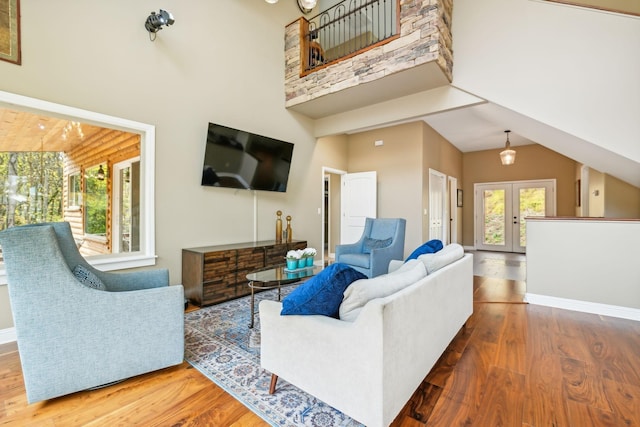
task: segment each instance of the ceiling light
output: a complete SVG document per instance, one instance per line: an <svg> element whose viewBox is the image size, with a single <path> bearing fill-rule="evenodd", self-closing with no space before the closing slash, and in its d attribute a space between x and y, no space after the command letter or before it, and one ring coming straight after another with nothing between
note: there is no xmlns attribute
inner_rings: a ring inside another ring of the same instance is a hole
<svg viewBox="0 0 640 427"><path fill-rule="evenodd" d="M301 11L305 14L310 13L317 3L317 0L297 0L297 3Z"/></svg>
<svg viewBox="0 0 640 427"><path fill-rule="evenodd" d="M516 155L516 151L510 148L509 133L512 131L508 130L505 130L507 137L505 148L500 154L500 158L503 165L510 165L514 164Z"/></svg>
<svg viewBox="0 0 640 427"><path fill-rule="evenodd" d="M265 0L266 2L270 4L274 4L278 2L278 0Z"/></svg>

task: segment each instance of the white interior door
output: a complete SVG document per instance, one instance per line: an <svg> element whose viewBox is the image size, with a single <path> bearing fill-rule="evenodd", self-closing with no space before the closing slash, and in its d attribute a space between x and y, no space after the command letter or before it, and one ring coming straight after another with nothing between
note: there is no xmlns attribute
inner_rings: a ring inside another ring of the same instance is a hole
<svg viewBox="0 0 640 427"><path fill-rule="evenodd" d="M434 239L440 239L443 243L447 241L447 235L448 221L446 200L447 186L446 175L433 169L429 169L429 240Z"/></svg>
<svg viewBox="0 0 640 427"><path fill-rule="evenodd" d="M555 180L505 182L489 184L475 184L476 212L476 249L485 250L525 253L526 249L526 217L537 216L555 216Z"/></svg>
<svg viewBox="0 0 640 427"><path fill-rule="evenodd" d="M356 242L362 235L364 228L366 217L376 218L377 214L377 175L375 171L355 173L341 175L341 243L343 244Z"/></svg>

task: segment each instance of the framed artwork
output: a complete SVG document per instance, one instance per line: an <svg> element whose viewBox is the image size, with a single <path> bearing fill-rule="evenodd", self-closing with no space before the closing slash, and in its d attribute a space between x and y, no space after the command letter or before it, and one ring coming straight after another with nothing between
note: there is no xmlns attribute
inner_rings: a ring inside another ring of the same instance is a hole
<svg viewBox="0 0 640 427"><path fill-rule="evenodd" d="M0 0L0 59L9 62L20 65L21 61L20 32L20 17L19 4L20 0Z"/></svg>
<svg viewBox="0 0 640 427"><path fill-rule="evenodd" d="M457 207L463 207L463 190L461 189L457 189Z"/></svg>

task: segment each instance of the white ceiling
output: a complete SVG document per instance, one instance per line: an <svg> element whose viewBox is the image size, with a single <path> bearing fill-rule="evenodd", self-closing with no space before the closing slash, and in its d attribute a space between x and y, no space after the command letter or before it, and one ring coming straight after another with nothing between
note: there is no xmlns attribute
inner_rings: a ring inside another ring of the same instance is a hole
<svg viewBox="0 0 640 427"><path fill-rule="evenodd" d="M509 139L512 146L526 145L537 143L518 134L511 126L507 117L502 114L502 108L490 103L473 106L425 116L423 120L462 152L469 152L501 148L505 146L506 139L505 130L510 130Z"/></svg>

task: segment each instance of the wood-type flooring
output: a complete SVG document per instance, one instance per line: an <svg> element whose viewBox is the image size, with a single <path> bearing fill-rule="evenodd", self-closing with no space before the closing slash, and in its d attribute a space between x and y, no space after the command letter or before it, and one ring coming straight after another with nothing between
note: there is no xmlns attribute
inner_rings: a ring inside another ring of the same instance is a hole
<svg viewBox="0 0 640 427"><path fill-rule="evenodd" d="M507 426L540 427L640 426L640 322L581 313L523 303L524 282L475 276L474 313L393 423L395 427ZM138 377L98 390L79 392L68 396L28 405L26 401L17 347L13 343L0 346L0 426L266 426L265 422L187 363Z"/></svg>

